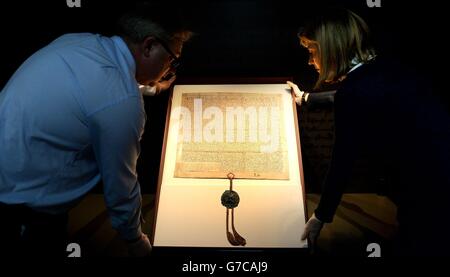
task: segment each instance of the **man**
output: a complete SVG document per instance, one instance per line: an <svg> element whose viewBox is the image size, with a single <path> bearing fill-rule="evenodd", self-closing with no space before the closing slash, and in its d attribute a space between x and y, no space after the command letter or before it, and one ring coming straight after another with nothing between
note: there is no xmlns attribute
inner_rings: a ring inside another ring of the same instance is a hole
<svg viewBox="0 0 450 277"><path fill-rule="evenodd" d="M121 17L118 24L120 36L107 37L91 34L71 34L63 35L27 59L10 79L0 94L0 214L2 221L0 232L0 246L3 254L24 254L16 252L26 250L53 255L63 253L67 244L65 237L68 210L75 205L102 179L104 187L104 197L112 225L128 243L130 255L143 256L150 254L151 246L147 236L141 232L141 194L136 172L136 164L140 149L139 142L144 129L145 115L142 95L139 90L139 84L153 95L170 86L176 77L163 78L169 74L173 74L182 51L183 44L192 34L184 28L177 14L161 14L168 6L143 4Z"/></svg>

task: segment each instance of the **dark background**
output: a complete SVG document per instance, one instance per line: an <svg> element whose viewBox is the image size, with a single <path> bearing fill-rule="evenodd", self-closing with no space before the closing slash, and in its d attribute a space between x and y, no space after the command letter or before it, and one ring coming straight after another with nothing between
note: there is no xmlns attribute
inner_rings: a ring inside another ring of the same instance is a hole
<svg viewBox="0 0 450 277"><path fill-rule="evenodd" d="M179 72L179 76L222 76L294 76L305 87L310 87L314 81L314 70L307 65L307 52L299 47L295 33L307 15L325 6L339 6L349 8L363 17L371 27L376 45L379 53L395 57L410 65L431 69L432 54L443 42L431 34L439 27L434 21L438 10L445 10L441 5L435 6L429 1L420 4L405 0L390 1L381 0L382 8L368 8L365 0L325 0L303 1L224 0L222 1L180 1L173 4L182 7L188 21L197 35L186 46L183 55L183 66ZM68 8L65 0L48 0L46 1L15 1L1 5L2 15L1 19L3 59L1 63L1 81L2 87L19 65L30 55L62 34L72 32L89 32L114 35L115 21L122 11L132 5L134 1L81 0L82 8ZM170 16L171 11L160 11Z"/></svg>
<svg viewBox="0 0 450 277"><path fill-rule="evenodd" d="M196 35L185 47L182 58L183 64L178 73L179 77L193 78L202 77L292 77L301 88L309 90L315 82L316 74L312 67L307 65L308 53L299 46L296 34L305 17L313 11L329 5L349 8L363 17L367 22L372 30L376 47L380 55L400 60L404 64L418 69L426 74L430 74L446 45L432 34L437 30L437 10L443 10L442 4L436 5L429 1L421 3L409 1L393 1L381 0L382 8L367 8L366 0L316 1L284 1L230 0L228 1L186 1L174 4L182 7L188 21ZM68 8L65 0L17 2L1 4L2 15L1 19L2 37L1 88L21 63L30 55L64 33L77 32L90 32L110 35L114 35L115 21L120 13L133 3L133 1L109 1L81 0L82 8ZM138 171L143 192L154 192L156 187L163 137L168 94L146 99L146 108L148 119L142 143L142 151ZM308 122L308 118L320 117L325 139L322 144L330 146L332 129L332 110L313 111L301 117L303 155L305 166L305 175L309 191L318 191L330 154L320 156L316 150L322 145L314 144L314 138L310 135L317 126ZM171 10L160 11L170 16ZM359 176L367 176L364 170Z"/></svg>

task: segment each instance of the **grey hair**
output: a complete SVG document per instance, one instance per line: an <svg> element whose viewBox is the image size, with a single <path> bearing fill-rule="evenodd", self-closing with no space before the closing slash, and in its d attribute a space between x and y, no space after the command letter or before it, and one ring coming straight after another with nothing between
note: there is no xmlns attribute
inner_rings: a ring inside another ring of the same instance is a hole
<svg viewBox="0 0 450 277"><path fill-rule="evenodd" d="M147 36L154 36L166 41L180 40L184 42L190 39L193 33L187 28L180 13L176 11L173 11L173 5L169 6L168 4L143 2L137 4L133 9L121 16L118 22L118 31L120 35L136 43L141 43ZM170 14L165 12L171 10Z"/></svg>

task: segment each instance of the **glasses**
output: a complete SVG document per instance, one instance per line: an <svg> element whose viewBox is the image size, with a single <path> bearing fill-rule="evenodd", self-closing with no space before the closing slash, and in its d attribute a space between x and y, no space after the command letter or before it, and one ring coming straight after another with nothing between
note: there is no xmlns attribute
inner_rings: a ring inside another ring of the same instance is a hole
<svg viewBox="0 0 450 277"><path fill-rule="evenodd" d="M166 51L170 56L171 56L172 60L170 64L172 69L177 69L180 65L180 60L172 51L169 47L162 39L156 38L156 39Z"/></svg>

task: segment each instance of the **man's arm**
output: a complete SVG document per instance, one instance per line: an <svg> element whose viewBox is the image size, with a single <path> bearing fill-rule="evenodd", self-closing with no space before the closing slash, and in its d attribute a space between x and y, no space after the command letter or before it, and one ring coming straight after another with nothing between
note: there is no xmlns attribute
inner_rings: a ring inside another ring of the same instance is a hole
<svg viewBox="0 0 450 277"><path fill-rule="evenodd" d="M141 237L142 234L140 222L141 212L141 200L140 187L137 178L136 165L140 150L139 142L144 129L145 119L145 115L140 98L132 96L124 99L100 110L95 112L89 116L89 126L94 152L104 185L104 196L113 227L117 230L122 238L126 240L132 240Z"/></svg>

